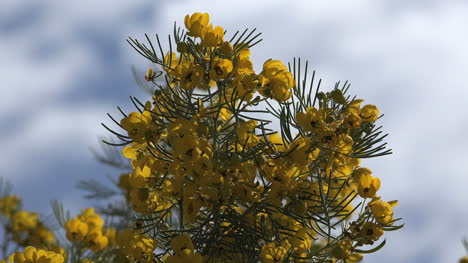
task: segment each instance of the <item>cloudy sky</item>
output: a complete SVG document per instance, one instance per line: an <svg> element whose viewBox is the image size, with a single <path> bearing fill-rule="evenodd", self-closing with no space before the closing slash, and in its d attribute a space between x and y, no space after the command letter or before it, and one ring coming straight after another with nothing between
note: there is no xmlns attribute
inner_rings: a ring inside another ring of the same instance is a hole
<svg viewBox="0 0 468 263"><path fill-rule="evenodd" d="M59 199L75 210L90 205L75 186L79 179L92 178L105 181L105 175L117 175L118 171L105 167L94 160L89 148L97 146L98 136L107 135L100 122L111 123L105 113L117 114L116 105L131 111L130 94L145 100L145 93L135 85L130 69L133 65L142 71L150 65L127 45L125 39L130 35L142 40L144 33L168 35L175 20L182 25L185 14L201 11L210 13L214 24L222 26L230 32L247 27L261 30L264 41L252 50L256 70L260 69L264 60L271 58L287 61L299 56L309 61L327 88L337 81L352 81L351 91L370 103L378 105L385 116L380 122L389 134L388 140L394 155L364 162L382 181L381 195L387 200L400 199L396 214L404 218L406 228L387 234L387 246L381 251L366 258L366 262L454 262L465 253L460 241L468 232L468 195L466 189L468 182L468 143L466 133L468 126L467 90L468 62L468 1L394 1L357 0L353 1L261 1L241 0L231 4L225 1L115 1L28 1L2 0L0 11L0 88L2 95L0 106L0 174L15 184L15 192L23 197L26 208L46 213L49 209L48 199Z"/></svg>

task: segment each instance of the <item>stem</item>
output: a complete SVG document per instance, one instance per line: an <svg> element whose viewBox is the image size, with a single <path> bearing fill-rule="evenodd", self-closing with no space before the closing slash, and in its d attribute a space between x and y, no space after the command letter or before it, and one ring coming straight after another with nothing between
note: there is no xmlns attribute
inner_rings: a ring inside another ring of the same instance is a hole
<svg viewBox="0 0 468 263"><path fill-rule="evenodd" d="M359 215L360 217L363 213L364 207L365 207L365 203L367 198L364 198L361 209Z"/></svg>
<svg viewBox="0 0 468 263"><path fill-rule="evenodd" d="M180 230L183 230L184 229L183 216L183 193L181 199L179 202L179 222Z"/></svg>
<svg viewBox="0 0 468 263"><path fill-rule="evenodd" d="M8 235L6 227L4 227L4 235L3 244L1 248L2 254L2 258L5 258L6 259L8 255L7 256L8 241L7 243L8 237Z"/></svg>

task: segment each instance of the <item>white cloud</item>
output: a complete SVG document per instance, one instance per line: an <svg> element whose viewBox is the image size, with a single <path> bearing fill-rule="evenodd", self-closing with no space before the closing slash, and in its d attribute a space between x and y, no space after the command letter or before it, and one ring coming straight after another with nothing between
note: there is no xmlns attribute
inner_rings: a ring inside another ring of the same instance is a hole
<svg viewBox="0 0 468 263"><path fill-rule="evenodd" d="M43 175L34 173L34 167L23 165L36 159L44 153L52 152L61 153L66 152L70 155L69 157L77 160L89 157L90 153L88 147L96 144L98 134L102 134L103 130L100 123L105 115L106 108L86 105L78 106L73 106L67 107L52 107L42 108L40 112L35 114L24 123L20 130L1 137L0 142L3 147L0 150L0 166L8 179L14 179L17 183L19 179L17 171L23 170L20 174L24 174L24 168L29 171L28 177L41 176Z"/></svg>
<svg viewBox="0 0 468 263"><path fill-rule="evenodd" d="M20 4L16 1L8 1L4 4L10 12L5 12L2 22L16 19L15 15L35 7L39 14L34 24L27 24L16 30L13 25L9 25L0 42L0 48L6 52L0 53L0 78L2 82L1 88L4 98L0 104L1 120L15 121L15 125L6 123L2 125L25 127L21 131L9 132L0 139L9 146L8 151L3 148L5 158L1 162L10 163L22 163L18 156L29 159L34 153L25 148L40 149L49 145L56 147L58 141L77 139L82 143L89 143L95 139L98 132L103 133L99 125L100 121L107 119L103 105L76 105L81 101L64 101L63 95L68 93L73 89L78 89L83 77L93 80L102 70L103 62L96 57L95 48L80 37L81 30L87 27L100 28L104 32L113 34L125 44L116 43L115 46L124 46L127 50L131 49L126 45L124 31L138 31L140 22L136 16L145 8L150 8L150 14L157 11L151 1L88 1L82 2L45 1L38 4ZM41 45L51 45L50 49L56 49L52 55L42 54ZM107 105L107 111L115 109L115 105ZM123 76L108 76L108 78L117 77ZM127 74L130 76L130 66ZM9 169L15 169L11 164Z"/></svg>
<svg viewBox="0 0 468 263"><path fill-rule="evenodd" d="M110 135L100 126L100 122L111 123L105 112L116 113L115 105L107 103L92 104L86 101L86 96L71 99L69 94L80 94L79 90L84 88L81 83L94 83L95 79L102 78L101 72L114 73L103 66L118 68L128 68L128 76L117 75L104 77L115 79L114 83L131 79L130 65L134 62L122 55L122 65L110 65L99 56L97 45L101 44L86 39L86 34L93 33L121 40L117 43L103 43L120 52L131 52L125 41L129 33L150 28L152 24L149 20L157 10L154 1L87 1L75 2L51 1L31 2L3 1L0 13L0 47L3 51L0 55L0 75L3 98L0 104L0 128L2 132L0 139L1 150L0 175L7 178L16 185L16 192L23 197L27 208L43 210L39 212L48 212L48 198L75 199L82 195L71 189L79 180L92 177L101 179L106 169L97 170L92 174L80 174L68 166L72 163L88 172L90 167L98 167L88 148L96 145L98 135ZM96 85L95 89L104 89ZM129 94L123 94L127 99ZM43 180L51 182L44 184Z"/></svg>

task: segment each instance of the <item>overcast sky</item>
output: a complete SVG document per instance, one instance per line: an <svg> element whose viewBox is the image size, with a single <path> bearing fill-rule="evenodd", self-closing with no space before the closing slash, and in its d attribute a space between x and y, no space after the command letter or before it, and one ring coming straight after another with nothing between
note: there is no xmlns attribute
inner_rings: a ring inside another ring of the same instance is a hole
<svg viewBox="0 0 468 263"><path fill-rule="evenodd" d="M381 195L387 200L400 199L400 204L395 210L396 216L404 217L405 229L387 234L387 245L383 250L367 257L365 262L454 262L465 253L460 241L468 232L468 173L468 145L466 133L468 126L467 90L468 62L468 1L370 1L264 1L240 0L231 5L226 1L31 1L2 0L0 11L0 90L2 95L0 106L0 174L15 184L15 192L23 197L26 209L49 212L49 199L60 199L75 210L89 205L75 185L79 179L92 178L105 181L105 175L117 176L119 172L101 165L94 160L89 148L97 145L97 137L109 134L100 126L101 122L111 123L105 113L117 114L117 104L131 112L130 94L145 100L145 93L135 85L130 69L132 65L143 71L150 65L127 45L125 40L129 35L142 39L145 33L166 35L171 32L174 20L182 25L184 15L198 11L210 13L213 23L224 27L229 33L246 27L259 29L264 40L252 50L255 68L259 70L266 59L272 58L287 61L299 56L308 60L328 89L338 80L351 82L351 92L378 106L385 117L379 121L389 134L388 141L395 154L375 160L365 160L362 164L372 169L382 181Z"/></svg>

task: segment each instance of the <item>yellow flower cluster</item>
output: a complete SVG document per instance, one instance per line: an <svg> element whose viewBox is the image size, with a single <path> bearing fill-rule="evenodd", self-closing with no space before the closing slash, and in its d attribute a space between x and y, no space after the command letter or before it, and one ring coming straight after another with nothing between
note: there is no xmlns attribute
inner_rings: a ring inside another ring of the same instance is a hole
<svg viewBox="0 0 468 263"><path fill-rule="evenodd" d="M384 226L392 225L395 219L393 217L393 211L392 207L396 206L398 204L397 201L391 201L387 202L383 201L380 200L380 197L377 197L372 199L372 201L367 205L369 206L373 216L378 223Z"/></svg>
<svg viewBox="0 0 468 263"><path fill-rule="evenodd" d="M43 248L46 247L55 247L55 236L43 222L39 218L39 214L32 212L21 210L21 199L14 195L7 195L0 199L0 214L4 216L7 221L5 231L12 235L13 240L19 245L24 246L29 245Z"/></svg>
<svg viewBox="0 0 468 263"><path fill-rule="evenodd" d="M362 106L363 100L346 98L340 89L316 95L320 106L316 108L310 101L291 114L289 122L298 131L297 135L283 138L276 132L265 134L265 121L246 117L243 112L260 101L274 99L282 105L289 105L291 97L302 101L301 93L294 93L295 81L293 75L283 63L269 58L263 65L263 70L257 74L253 69L248 45L238 41L232 43L224 39L224 29L218 26L213 27L208 14L195 13L185 17L185 26L188 31L186 40L177 42L177 52L167 53L161 65L169 87L160 89L140 112L133 112L121 119L121 125L133 143L122 150L122 154L131 160L133 171L120 177L120 185L127 193L127 198L135 211L144 214L153 213L166 216L178 211L180 227L191 229L208 220L207 215L230 211L245 220L242 226L272 234L281 229L274 240L265 240L265 245L260 249L263 262L278 262L289 254L307 258L314 254L312 250L322 242L314 226L319 227L314 215L328 214L331 206L335 211L333 217L349 220L356 207L355 196L371 200L340 238L333 244L326 244L319 254L326 250L337 259L357 261L361 256L356 251L357 247L377 241L394 221L392 208L397 202L383 202L376 196L382 182L367 168L360 166L359 154L370 148L364 143L380 113L377 107L370 104ZM149 81L155 81L152 69L144 77ZM238 223L220 222L224 227L233 227ZM227 229L225 235L239 234L232 229ZM221 245L208 251L218 250L226 246ZM256 92L263 96L252 99ZM183 257L177 253L169 258ZM308 228L300 220L309 222ZM220 254L212 259L221 259Z"/></svg>
<svg viewBox="0 0 468 263"><path fill-rule="evenodd" d="M156 248L156 244L154 240L139 232L139 230L134 230L126 229L118 233L117 238L117 244L119 248L119 252L128 260L134 260L134 262L154 262L153 256L153 252Z"/></svg>
<svg viewBox="0 0 468 263"><path fill-rule="evenodd" d="M0 214L1 214L7 218L11 216L13 212L17 210L20 205L21 200L18 196L12 195L8 195L0 199Z"/></svg>
<svg viewBox="0 0 468 263"><path fill-rule="evenodd" d="M69 241L74 242L82 242L84 246L90 249L95 252L104 249L109 243L109 236L114 236L114 230L107 231L107 233L103 233L103 226L104 222L100 215L95 213L93 208L88 208L76 217L66 222L65 223L66 236Z"/></svg>
<svg viewBox="0 0 468 263"><path fill-rule="evenodd" d="M287 241L286 241L281 244L282 245L277 247L275 243L269 243L263 246L262 245L261 256L262 262L267 263L271 263L284 262L285 259L291 246Z"/></svg>
<svg viewBox="0 0 468 263"><path fill-rule="evenodd" d="M359 253L354 253L353 251L353 247L352 240L350 239L343 239L345 240L340 240L331 252L334 258L338 259L339 260L343 260L343 262L355 263L356 262L361 262L363 258L363 255Z"/></svg>
<svg viewBox="0 0 468 263"><path fill-rule="evenodd" d="M6 262L11 263L64 263L64 257L62 254L52 251L37 249L31 246L29 246L24 249L24 252L16 252L11 255Z"/></svg>
<svg viewBox="0 0 468 263"><path fill-rule="evenodd" d="M381 185L380 178L373 176L371 170L361 165L361 159L387 154L379 144L384 137L374 125L381 113L377 107L346 95L347 87L326 92L309 93L294 61L292 70L279 60L267 59L259 73L254 71L250 50L256 37L246 31L236 38L237 32L229 41L222 26L212 26L208 13L194 13L184 18L186 31L174 28L177 51L157 54L152 44L144 45L134 40L129 41L142 55L161 66L161 70L149 69L143 78L157 88L150 101L144 103L131 98L138 110L124 115L119 122L112 118L125 132L113 132L122 142L122 154L130 163L129 169L120 175L118 184L125 199L123 204L102 211L104 215L110 215L113 228L105 227L103 218L89 207L74 218L62 222L71 247L68 260L75 262L164 262L168 263L235 262L361 262L366 251L361 248L379 241L386 231L397 230L393 211L396 201L384 202L378 195ZM63 262L66 254L54 244L54 236L38 219L38 214L21 210L19 197L5 195L0 201L0 214L8 220L8 230L22 246L30 245L22 252L16 252L8 259L12 262ZM281 131L277 132L269 127L272 122L269 117L279 120ZM259 110L257 106L264 101L268 104L267 110ZM379 243L371 252L381 248L384 243ZM270 114L267 119L256 113ZM127 221L136 216L137 222ZM164 85L158 80L164 77Z"/></svg>
<svg viewBox="0 0 468 263"><path fill-rule="evenodd" d="M163 259L163 262L168 263L202 263L203 259L201 255L197 253L194 253L194 246L191 239L188 235L185 234L180 236L176 237L171 240L171 247L174 252L174 255L170 255Z"/></svg>
<svg viewBox="0 0 468 263"><path fill-rule="evenodd" d="M200 40L196 47L202 52L203 57L196 57L187 50L188 43L182 42L178 43L178 51L181 52L180 56L174 53L167 54L165 60L166 67L164 68L171 79L172 85L178 85L185 90L191 90L195 88L201 88L206 89L212 86L219 85L222 80L231 82L231 87L226 90L227 98L231 97L234 91L245 101L249 101L257 90L263 96L274 99L278 101L285 101L291 97L291 90L294 85L292 74L287 69L281 61L269 59L263 64L263 71L257 75L253 69L253 64L249 57L251 53L244 43L233 44L224 40L224 29L219 26L213 27L208 14L195 13L185 17L185 25L188 31L188 35ZM220 104L224 98L221 98Z"/></svg>
<svg viewBox="0 0 468 263"><path fill-rule="evenodd" d="M263 95L267 97L272 98L281 102L288 100L292 94L290 91L294 85L294 80L291 73L281 61L269 59L265 62L263 66L263 71L259 75L259 79L263 89L259 91Z"/></svg>

